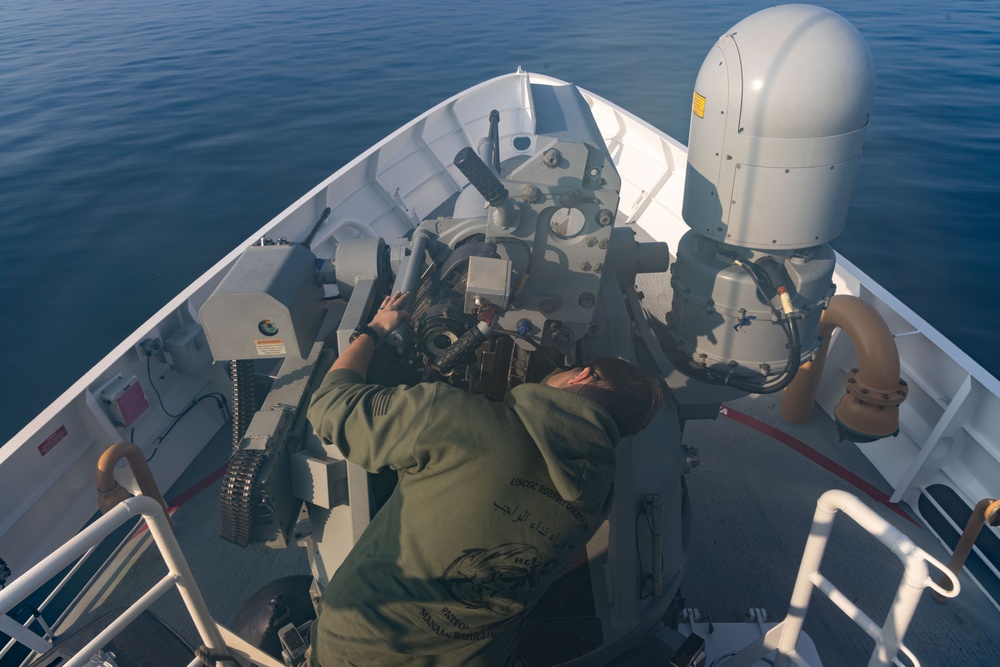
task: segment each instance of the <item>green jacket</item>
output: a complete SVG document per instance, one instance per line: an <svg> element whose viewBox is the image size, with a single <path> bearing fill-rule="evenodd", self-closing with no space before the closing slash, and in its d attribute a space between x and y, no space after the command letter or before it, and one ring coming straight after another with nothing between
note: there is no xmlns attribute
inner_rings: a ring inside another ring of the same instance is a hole
<svg viewBox="0 0 1000 667"><path fill-rule="evenodd" d="M592 401L563 390L535 384L517 386L502 405L440 383L394 388L363 384L360 376L350 370L330 371L312 399L308 417L321 439L334 443L349 460L372 472L386 466L399 471L399 484L335 574L321 599L319 618L313 629L312 654L320 665L512 665L524 617L595 532L610 511L618 429L606 411Z"/></svg>

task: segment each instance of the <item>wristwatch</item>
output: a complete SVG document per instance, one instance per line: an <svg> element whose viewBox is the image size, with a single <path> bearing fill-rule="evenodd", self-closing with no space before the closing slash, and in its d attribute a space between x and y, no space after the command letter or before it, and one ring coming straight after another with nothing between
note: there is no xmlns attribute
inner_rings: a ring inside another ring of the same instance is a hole
<svg viewBox="0 0 1000 667"><path fill-rule="evenodd" d="M362 335L368 335L377 347L380 343L380 338L377 332L369 325L361 325L355 329L350 337L349 342L352 342Z"/></svg>

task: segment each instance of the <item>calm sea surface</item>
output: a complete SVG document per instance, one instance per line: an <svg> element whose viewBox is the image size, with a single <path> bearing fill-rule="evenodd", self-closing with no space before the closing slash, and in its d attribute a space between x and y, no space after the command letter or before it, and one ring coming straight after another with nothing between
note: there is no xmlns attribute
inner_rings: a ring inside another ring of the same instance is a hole
<svg viewBox="0 0 1000 667"><path fill-rule="evenodd" d="M0 442L4 442L154 312L225 253L327 175L426 108L478 82L522 67L579 83L686 142L691 92L700 63L719 36L741 18L774 2L669 2L662 0L551 2L394 1L282 2L93 0L2 0L0 11L0 312L1 322ZM995 374L1000 373L1000 355L994 343L1000 324L1000 302L995 294L1000 273L1000 2L911 0L889 3L836 1L824 3L854 23L872 46L878 70L878 94L846 232L832 245Z"/></svg>

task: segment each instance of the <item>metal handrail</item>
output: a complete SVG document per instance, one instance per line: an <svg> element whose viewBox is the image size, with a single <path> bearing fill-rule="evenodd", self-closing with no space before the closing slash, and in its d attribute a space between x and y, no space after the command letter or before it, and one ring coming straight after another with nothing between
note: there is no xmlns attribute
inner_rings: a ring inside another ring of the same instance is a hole
<svg viewBox="0 0 1000 667"><path fill-rule="evenodd" d="M42 614L45 610L73 577L96 549L95 545L87 550L71 569L60 581L53 590L37 607L33 609L27 620L22 623L23 627L28 628L37 620L45 633L43 637L51 636L51 628L56 626L58 622L46 627ZM0 660L19 642L11 638L0 652ZM22 664L26 664L27 658Z"/></svg>
<svg viewBox="0 0 1000 667"><path fill-rule="evenodd" d="M750 667L770 653L777 650L774 667L787 667L790 661L799 667L809 667L796 650L813 588L822 592L877 643L868 663L869 667L903 664L895 657L901 651L918 667L920 663L902 642L924 588L929 588L946 597L956 597L960 588L958 578L936 559L914 544L911 540L853 495L841 490L829 490L818 499L811 530L807 540L786 618L753 643L746 647L726 663L727 667ZM818 571L833 525L833 520L839 511L844 512L897 556L904 565L904 572L884 625L881 628ZM928 563L944 573L951 583L951 590L947 590L928 575Z"/></svg>
<svg viewBox="0 0 1000 667"><path fill-rule="evenodd" d="M31 611L33 612L21 625L28 629L36 620L45 632L42 637L49 640L53 635L53 629L57 630L78 603L86 591L97 579L105 568L116 559L125 545L133 539L143 524L139 521L112 551L90 579L79 591L70 603L65 607L56 620L46 625L42 615L72 579L86 563L97 549L96 545L89 548L70 570L63 577L46 598L36 607ZM19 642L11 638L0 652L0 660ZM21 667L25 666L34 659L31 653L21 663Z"/></svg>
<svg viewBox="0 0 1000 667"><path fill-rule="evenodd" d="M77 653L64 667L79 667L87 663L95 653L167 591L176 586L193 621L204 646L214 653L229 653L218 626L212 618L174 535L160 503L146 496L139 496L126 500L112 509L73 538L0 591L0 630L38 654L43 653L52 647L52 643L5 615L32 593L131 518L139 514L143 516L168 568L168 574L127 609L113 622ZM196 657L192 664L199 662Z"/></svg>

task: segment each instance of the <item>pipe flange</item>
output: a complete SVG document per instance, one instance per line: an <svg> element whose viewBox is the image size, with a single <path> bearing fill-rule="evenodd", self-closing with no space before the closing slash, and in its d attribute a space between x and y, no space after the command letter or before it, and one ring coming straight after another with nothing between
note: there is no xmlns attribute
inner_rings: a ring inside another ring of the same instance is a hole
<svg viewBox="0 0 1000 667"><path fill-rule="evenodd" d="M868 385L858 377L861 369L855 368L849 372L846 384L847 393L851 395L860 402L877 406L894 407L905 401L908 393L908 387L906 382L900 379L896 389L887 392L884 388L876 388Z"/></svg>

